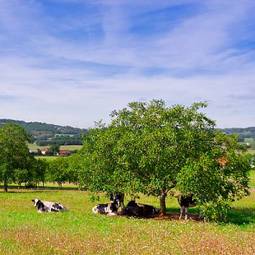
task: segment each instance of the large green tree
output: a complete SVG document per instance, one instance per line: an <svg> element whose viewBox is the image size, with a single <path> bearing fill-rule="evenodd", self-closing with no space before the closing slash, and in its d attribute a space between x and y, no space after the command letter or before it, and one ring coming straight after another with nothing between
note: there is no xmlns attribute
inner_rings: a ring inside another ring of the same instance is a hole
<svg viewBox="0 0 255 255"><path fill-rule="evenodd" d="M31 158L27 144L29 140L29 136L28 136L23 128L17 125L13 124L6 124L0 128L0 179L4 185L4 189L7 193L8 189L8 183L14 181L15 181L15 176L18 171L22 171L30 169Z"/></svg>
<svg viewBox="0 0 255 255"><path fill-rule="evenodd" d="M160 200L160 207L163 214L166 212L166 197L169 191L176 186L176 177L188 159L196 159L205 151L210 150L214 137L214 122L207 118L206 115L198 111L202 107L207 106L203 103L198 103L194 104L190 107L185 107L180 105L176 105L168 108L163 100L154 100L148 103L130 103L128 108L113 112L112 116L113 118L111 125L116 128L125 130L123 135L119 141L117 146L118 154L118 158L125 170L132 173L139 182L140 191L145 194L158 196Z"/></svg>
<svg viewBox="0 0 255 255"><path fill-rule="evenodd" d="M234 183L232 187L233 197L242 193L240 191L245 189L247 182L247 174L248 168L246 163L242 164L242 158L236 151L236 144L226 136L219 136L215 129L215 123L206 116L200 109L207 106L203 103L196 103L189 107L177 105L168 108L163 100L154 100L148 103L135 102L129 104L127 108L111 113L112 120L108 126L99 125L97 128L90 130L84 141L84 145L80 154L84 186L93 191L120 192L127 192L131 194L139 192L150 195L158 196L160 200L161 213L166 213L166 205L165 200L168 193L174 188L179 187L182 192L189 193L194 191L190 188L184 189L182 184L185 180L185 170L188 166L190 170L192 163L199 162L208 155L210 155L210 162L216 164L218 158L228 154L229 165L234 163L242 167L242 171L235 167L238 176L238 171L242 172L242 181L243 185L240 189L234 188L240 183ZM216 182L208 180L207 186L213 187ZM194 183L197 183L199 179L190 175ZM225 184L229 178L224 178ZM222 174L226 176L228 172ZM230 167L228 171L233 170ZM203 175L202 171L198 172Z"/></svg>

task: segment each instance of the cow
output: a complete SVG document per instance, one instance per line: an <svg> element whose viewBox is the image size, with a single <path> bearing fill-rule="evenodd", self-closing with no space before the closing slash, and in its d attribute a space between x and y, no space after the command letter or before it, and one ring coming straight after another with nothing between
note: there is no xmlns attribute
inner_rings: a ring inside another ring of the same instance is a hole
<svg viewBox="0 0 255 255"><path fill-rule="evenodd" d="M134 201L136 200L130 200L124 210L124 215L138 217L147 217L145 218L153 217L159 213L159 209L156 208L150 205L142 204L139 203L139 204Z"/></svg>
<svg viewBox="0 0 255 255"><path fill-rule="evenodd" d="M35 207L36 207L38 212L40 213L47 212L62 212L67 210L62 204L55 202L44 201L39 199L33 199L32 202L33 202Z"/></svg>
<svg viewBox="0 0 255 255"><path fill-rule="evenodd" d="M180 214L179 219L181 219L183 215L186 221L188 217L187 212L188 214L188 208L191 207L195 206L196 205L196 201L197 200L193 199L193 194L189 194L191 195L179 195L178 198L178 202L180 206Z"/></svg>
<svg viewBox="0 0 255 255"><path fill-rule="evenodd" d="M115 201L117 204L118 208L124 208L124 193L116 192L118 193L111 193L110 196L110 201Z"/></svg>
<svg viewBox="0 0 255 255"><path fill-rule="evenodd" d="M123 204L124 200L124 195L121 194L123 193L117 193L114 195L115 194L110 194L110 203L103 204L99 204L92 208L92 212L96 214L105 214L109 216L113 216L117 215L118 211L118 208Z"/></svg>
<svg viewBox="0 0 255 255"><path fill-rule="evenodd" d="M109 216L113 216L117 215L118 207L116 202L109 202L111 203L103 204L99 204L92 208L92 212L96 214L105 214Z"/></svg>

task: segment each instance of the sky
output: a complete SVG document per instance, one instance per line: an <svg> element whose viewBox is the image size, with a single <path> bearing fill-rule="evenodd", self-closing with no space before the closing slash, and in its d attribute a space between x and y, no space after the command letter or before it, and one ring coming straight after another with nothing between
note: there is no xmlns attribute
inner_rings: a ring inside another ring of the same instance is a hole
<svg viewBox="0 0 255 255"><path fill-rule="evenodd" d="M30 121L36 121L87 128L94 126L94 122L100 120L109 121L109 114L115 109L121 109L132 101L148 101L152 99L164 99L169 106L176 104L190 105L194 102L208 101L207 115L216 122L218 127L242 127L255 126L255 0L99 0L0 0L0 117Z"/></svg>

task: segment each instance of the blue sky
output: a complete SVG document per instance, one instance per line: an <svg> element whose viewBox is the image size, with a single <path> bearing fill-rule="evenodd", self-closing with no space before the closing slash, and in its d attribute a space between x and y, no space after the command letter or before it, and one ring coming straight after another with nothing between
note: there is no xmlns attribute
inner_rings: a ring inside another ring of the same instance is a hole
<svg viewBox="0 0 255 255"><path fill-rule="evenodd" d="M206 111L209 117L216 120L218 127L238 127L255 126L255 18L255 0L245 0L133 0L0 0L0 118L10 118L45 122L91 128L98 119L109 120L109 114L112 110L124 107L131 101L156 99L163 99L170 105L179 103L189 105L196 101L208 101L209 106Z"/></svg>

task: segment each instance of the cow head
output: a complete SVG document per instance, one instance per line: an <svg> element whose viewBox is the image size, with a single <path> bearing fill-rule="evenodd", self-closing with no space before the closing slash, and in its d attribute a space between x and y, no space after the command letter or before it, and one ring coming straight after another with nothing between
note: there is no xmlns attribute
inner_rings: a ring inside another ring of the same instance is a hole
<svg viewBox="0 0 255 255"><path fill-rule="evenodd" d="M35 208L37 205L37 203L41 200L37 199L32 199L32 203L33 201Z"/></svg>
<svg viewBox="0 0 255 255"><path fill-rule="evenodd" d="M116 194L111 193L110 195L110 199L111 203L117 205L117 208L121 207L122 204L123 206L124 200L124 194L122 193L114 193Z"/></svg>
<svg viewBox="0 0 255 255"><path fill-rule="evenodd" d="M35 207L39 210L44 210L44 204L41 200L37 199L33 199L32 202L33 202Z"/></svg>

